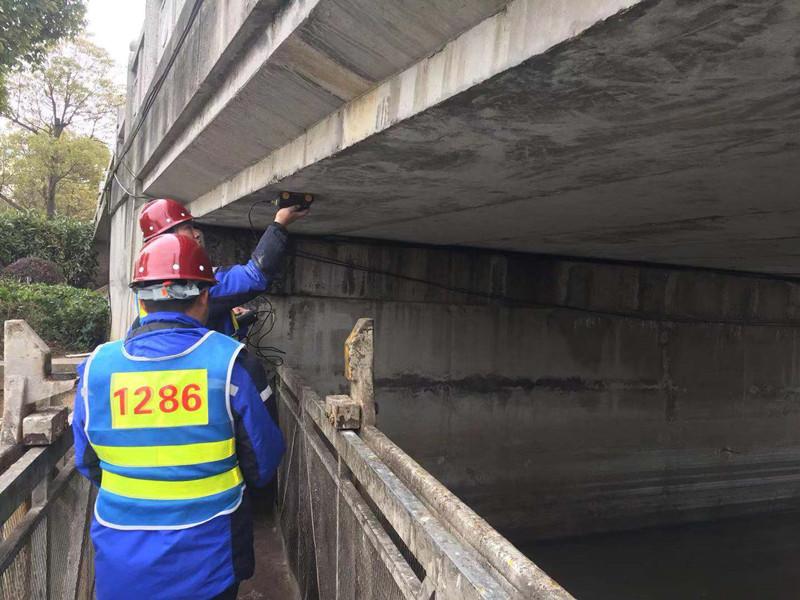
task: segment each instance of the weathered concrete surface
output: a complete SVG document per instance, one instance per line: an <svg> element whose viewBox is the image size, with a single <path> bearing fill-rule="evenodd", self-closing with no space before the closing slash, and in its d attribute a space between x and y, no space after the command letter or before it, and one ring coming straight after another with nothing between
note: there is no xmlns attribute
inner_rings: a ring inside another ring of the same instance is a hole
<svg viewBox="0 0 800 600"><path fill-rule="evenodd" d="M173 144L179 132L185 128L221 86L229 71L233 69L255 34L263 29L273 18L279 4L279 0L248 0L243 2L223 3L198 0L186 0L169 39L158 58L162 19L160 2L151 0L147 3L145 29L139 49L132 55L124 132L125 144L131 147L125 157L126 165L139 176ZM146 116L143 101L152 96L152 106ZM128 177L124 169L120 169L120 176ZM181 41L183 31L187 31L185 39Z"/></svg>
<svg viewBox="0 0 800 600"><path fill-rule="evenodd" d="M142 245L142 236L138 226L138 218L141 208L146 202L142 199L130 199L121 204L111 217L111 235L109 243L109 295L111 310L111 339L117 339L125 335L137 314L133 295L129 287L134 261Z"/></svg>
<svg viewBox="0 0 800 600"><path fill-rule="evenodd" d="M660 262L790 274L800 273L796 249L797 196L800 189L800 77L798 68L800 5L792 0L744 2L660 0L643 3L546 52L485 81L468 80L469 69L478 69L492 45L465 43L464 56L444 50L356 100L309 131L301 140L277 151L191 205L214 222L241 226L252 199L235 200L253 191L259 196L283 187L318 193L315 215L298 226L306 232ZM536 39L537 25L512 16L516 2L490 21L523 23L526 35ZM465 65L461 87L453 68Z"/></svg>
<svg viewBox="0 0 800 600"><path fill-rule="evenodd" d="M333 427L338 430L357 430L361 428L361 405L348 395L330 395L325 398L325 414L328 420Z"/></svg>
<svg viewBox="0 0 800 600"><path fill-rule="evenodd" d="M301 597L287 561L287 553L284 547L274 510L271 506L266 510L260 510L256 505L254 520L254 552L256 563L254 575L251 579L244 581L240 586L238 598L254 600L299 600Z"/></svg>
<svg viewBox="0 0 800 600"><path fill-rule="evenodd" d="M518 540L734 515L794 505L800 496L800 373L797 367L800 283L703 271L580 262L473 250L452 250L305 240L298 243L298 251L494 295L494 300L295 257L281 287L288 295L272 296L279 322L268 342L287 350L287 364L299 368L322 394L346 393L341 346L359 316L375 318L375 390L380 428L501 532Z"/></svg>
<svg viewBox="0 0 800 600"><path fill-rule="evenodd" d="M218 183L214 189L192 202L191 209L198 215L216 210L269 184L281 181L294 182L289 176L341 152L490 78L577 35L598 22L636 4L636 0L571 0L566 2L551 0L513 0L501 12L482 21L445 45L440 50L412 65L334 111L302 134L226 181ZM220 215L219 223L235 225ZM444 151L450 144L442 144L440 149Z"/></svg>
<svg viewBox="0 0 800 600"><path fill-rule="evenodd" d="M65 406L43 409L26 416L23 421L22 428L22 443L27 446L44 446L52 444L61 436L68 426L68 420L69 408Z"/></svg>
<svg viewBox="0 0 800 600"><path fill-rule="evenodd" d="M237 11L229 4L204 2L179 57L184 62L173 67L138 143L134 163L148 193L172 195L189 200L209 190L275 149L301 135L303 131L386 78L441 47L454 36L502 7L508 0L442 0L436 3L378 2L371 0L294 0L283 3L271 0L245 3ZM205 71L210 83L201 82ZM193 76L199 65L200 78Z"/></svg>

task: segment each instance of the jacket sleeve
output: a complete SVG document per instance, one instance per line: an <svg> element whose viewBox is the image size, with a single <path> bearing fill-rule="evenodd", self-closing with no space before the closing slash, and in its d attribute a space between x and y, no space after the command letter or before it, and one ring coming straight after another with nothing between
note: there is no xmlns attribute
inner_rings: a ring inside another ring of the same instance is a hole
<svg viewBox="0 0 800 600"><path fill-rule="evenodd" d="M84 362L77 369L79 377L77 383L77 389L74 404L72 425L74 440L75 456L75 465L79 472L96 486L100 486L101 476L101 470L98 457L90 444L85 431L86 417L83 390L83 380Z"/></svg>
<svg viewBox="0 0 800 600"><path fill-rule="evenodd" d="M271 480L275 473L285 450L285 446L282 434L270 416L251 378L237 359L231 375L231 407L234 419L237 456L246 484L256 487L263 487Z"/></svg>
<svg viewBox="0 0 800 600"><path fill-rule="evenodd" d="M283 260L288 242L288 231L280 223L274 222L266 228L252 254L251 260L264 275L267 279L274 279L279 273L282 267Z"/></svg>
<svg viewBox="0 0 800 600"><path fill-rule="evenodd" d="M218 283L210 289L211 309L212 318L216 315L224 313L251 300L267 290L272 280L280 272L288 241L288 233L284 227L274 222L266 229L247 264L219 268L214 272Z"/></svg>

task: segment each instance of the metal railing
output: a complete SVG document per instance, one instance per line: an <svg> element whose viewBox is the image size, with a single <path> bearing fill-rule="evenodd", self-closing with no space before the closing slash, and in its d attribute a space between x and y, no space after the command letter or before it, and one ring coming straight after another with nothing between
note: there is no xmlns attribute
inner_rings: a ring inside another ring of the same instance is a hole
<svg viewBox="0 0 800 600"><path fill-rule="evenodd" d="M572 597L375 427L372 388L372 322L361 319L347 341L345 373L351 384L350 396L330 396L323 402L292 368L279 369L278 394L280 419L288 450L279 472L278 509L289 562L304 598L338 599L342 598L467 599L535 598L565 600Z"/></svg>
<svg viewBox="0 0 800 600"><path fill-rule="evenodd" d="M89 599L93 597L93 563L88 535L93 493L91 485L76 472L72 458L72 435L67 423L68 407L64 403L74 388L74 381L50 380L50 353L46 345L24 321L5 321L5 350L4 371L3 420L0 429L0 598L7 600Z"/></svg>

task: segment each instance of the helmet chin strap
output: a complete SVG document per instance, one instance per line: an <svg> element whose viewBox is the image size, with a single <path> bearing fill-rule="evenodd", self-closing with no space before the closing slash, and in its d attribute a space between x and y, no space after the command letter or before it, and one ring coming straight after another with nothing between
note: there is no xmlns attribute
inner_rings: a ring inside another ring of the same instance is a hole
<svg viewBox="0 0 800 600"><path fill-rule="evenodd" d="M198 284L194 282L176 282L166 281L143 287L138 287L136 290L139 300L157 301L164 300L181 300L199 296L202 290Z"/></svg>

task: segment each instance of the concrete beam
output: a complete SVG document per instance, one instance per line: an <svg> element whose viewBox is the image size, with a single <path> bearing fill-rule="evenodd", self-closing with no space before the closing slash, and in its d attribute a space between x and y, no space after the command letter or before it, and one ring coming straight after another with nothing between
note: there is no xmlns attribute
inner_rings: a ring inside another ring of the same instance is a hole
<svg viewBox="0 0 800 600"><path fill-rule="evenodd" d="M141 155L144 190L152 194L171 194L187 199L198 196L299 135L309 127L376 84L437 49L458 33L503 7L508 0L441 0L435 3L380 2L369 0L297 0L287 3L274 15L265 11L246 46L240 46L238 54L226 48L223 54L236 56L212 89L204 85L197 89L207 97L201 109L185 113L181 127L174 127L157 145L166 151ZM178 79L181 69L175 69L174 81L161 92L166 103L172 95L185 95ZM215 19L210 15L199 15L196 30L205 28ZM214 11L221 17L227 12L225 6L213 3L203 11ZM154 108L153 124L159 123L163 110ZM206 33L214 41L220 36L213 28ZM191 63L182 69L191 72Z"/></svg>
<svg viewBox="0 0 800 600"><path fill-rule="evenodd" d="M129 81L127 114L126 147L130 148L124 158L128 168L140 177L152 168L220 87L228 72L238 61L254 35L264 29L275 15L280 0L258 0L250 2L223 3L200 0L189 0L184 4L169 41L157 60L159 6L157 1L148 3L143 44L139 65ZM152 105L146 114L142 103L148 98L152 98ZM135 86L146 86L146 91L139 93ZM123 168L121 176L128 175Z"/></svg>
<svg viewBox="0 0 800 600"><path fill-rule="evenodd" d="M568 41L453 95L434 99L429 107L394 121L394 106L413 91L449 85L451 71L434 68L435 55L409 88L400 80L382 96L373 91L343 109L340 120L324 121L297 144L282 149L197 202L213 224L244 226L252 202L283 188L308 191L318 195L313 217L294 226L296 232L639 261L794 275L800 274L796 249L799 239L792 225L798 218L800 109L794 101L800 88L794 56L799 50L800 5L790 0L751 3L659 1L639 4ZM255 225L266 225L267 211L255 210ZM361 123L369 131L359 140L349 139ZM266 186L238 200L234 199L266 182ZM479 55L462 64L473 66L483 59Z"/></svg>
<svg viewBox="0 0 800 600"><path fill-rule="evenodd" d="M191 211L197 216L208 214L352 146L413 116L552 47L573 37L600 21L636 4L638 0L514 0L503 11L486 19L448 43L437 53L420 61L368 92L350 101L304 133L190 203Z"/></svg>

